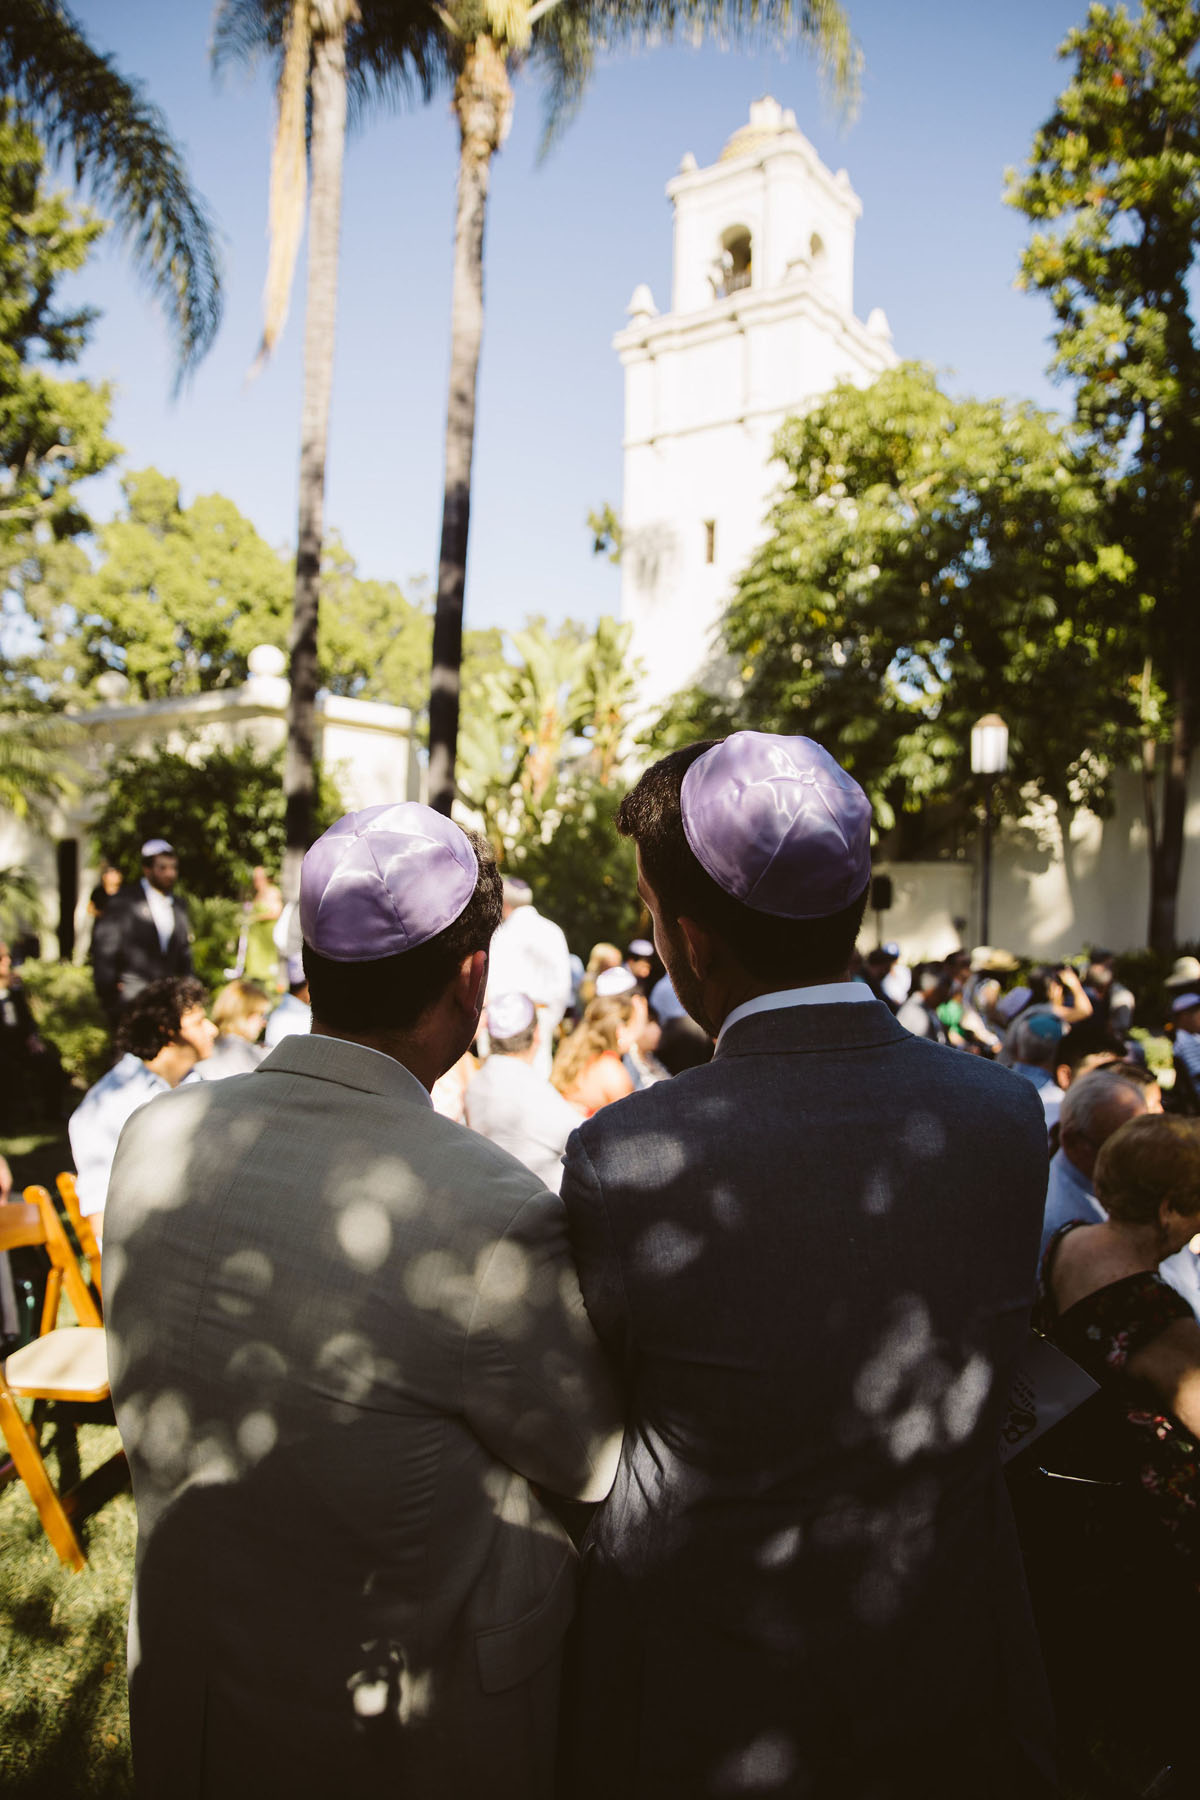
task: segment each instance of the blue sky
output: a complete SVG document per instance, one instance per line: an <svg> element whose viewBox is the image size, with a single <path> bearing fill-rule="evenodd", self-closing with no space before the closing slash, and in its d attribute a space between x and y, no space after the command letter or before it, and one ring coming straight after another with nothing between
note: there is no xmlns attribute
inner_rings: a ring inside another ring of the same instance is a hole
<svg viewBox="0 0 1200 1800"><path fill-rule="evenodd" d="M671 216L663 190L685 150L710 163L761 93L775 94L831 167L845 166L864 206L857 242L855 310L886 309L899 353L936 364L956 391L1028 397L1052 407L1062 398L1045 378L1049 309L1012 286L1027 223L1002 203L1005 167L1021 163L1068 75L1054 51L1086 9L1085 0L1012 0L1003 8L947 0L851 0L850 14L867 59L862 105L853 125L839 125L806 58L670 46L602 65L575 121L539 164L540 100L534 81L519 81L513 131L494 168L487 246L487 312L480 389L466 623L515 627L530 613L589 619L618 609L618 573L591 553L587 510L621 495L622 376L611 342L635 285L646 280L665 309L670 289ZM222 233L226 310L217 344L181 397L173 402L170 336L113 241L75 279L79 294L104 311L82 367L115 385L114 431L131 468L151 463L181 479L185 497L224 491L275 545L294 543L303 312L302 268L283 344L263 376L246 385L260 325L272 101L267 75L211 77L208 0L72 0L83 27L163 107ZM457 136L444 95L427 107L369 120L348 148L327 515L367 575L397 579L410 591L437 566ZM119 503L115 479L103 478L88 496L98 518Z"/></svg>

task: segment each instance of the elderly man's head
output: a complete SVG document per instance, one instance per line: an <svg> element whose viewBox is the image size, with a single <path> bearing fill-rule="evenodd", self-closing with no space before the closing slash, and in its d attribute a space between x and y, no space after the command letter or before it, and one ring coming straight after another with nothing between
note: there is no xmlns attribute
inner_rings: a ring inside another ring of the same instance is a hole
<svg viewBox="0 0 1200 1800"><path fill-rule="evenodd" d="M1050 1069L1054 1067L1062 1034L1061 1023L1055 1016L1044 1014L1036 1014L1018 1018L1011 1030L1009 1049L1014 1062L1032 1067Z"/></svg>
<svg viewBox="0 0 1200 1800"><path fill-rule="evenodd" d="M1108 1138L1130 1119L1151 1111L1149 1089L1114 1068L1105 1068L1080 1077L1068 1089L1063 1099L1059 1120L1061 1149L1069 1161L1088 1178L1092 1176L1099 1151Z"/></svg>

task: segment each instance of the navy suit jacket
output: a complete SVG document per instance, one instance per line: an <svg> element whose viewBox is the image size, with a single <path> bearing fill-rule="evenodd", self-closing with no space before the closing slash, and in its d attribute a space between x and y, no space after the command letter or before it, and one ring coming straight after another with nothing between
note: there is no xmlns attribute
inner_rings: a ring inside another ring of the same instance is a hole
<svg viewBox="0 0 1200 1800"><path fill-rule="evenodd" d="M174 929L165 952L140 882L124 886L110 901L94 926L92 941L93 976L98 997L109 1010L125 1005L150 983L164 978L192 974L193 968L187 907L181 899L173 895Z"/></svg>
<svg viewBox="0 0 1200 1800"><path fill-rule="evenodd" d="M587 1309L624 1382L627 1430L617 1483L589 1529L564 1742L569 1800L696 1800L741 1794L795 1800L1032 1796L1053 1793L1048 1702L995 1441L1011 1370L1028 1330L1047 1166L1044 1115L1036 1090L1002 1068L909 1035L880 1002L793 1007L744 1018L726 1032L714 1061L603 1109L570 1138L562 1190Z"/></svg>

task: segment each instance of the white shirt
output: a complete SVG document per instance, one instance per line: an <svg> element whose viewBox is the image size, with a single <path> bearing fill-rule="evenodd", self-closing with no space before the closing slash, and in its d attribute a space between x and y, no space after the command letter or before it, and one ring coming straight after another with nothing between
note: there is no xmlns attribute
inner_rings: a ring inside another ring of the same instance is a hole
<svg viewBox="0 0 1200 1800"><path fill-rule="evenodd" d="M171 1091L169 1082L128 1051L88 1092L68 1122L68 1133L77 1172L76 1186L81 1210L86 1216L102 1212L105 1206L111 1167L122 1128L129 1117L144 1104L161 1093Z"/></svg>
<svg viewBox="0 0 1200 1800"><path fill-rule="evenodd" d="M856 1003L876 1003L876 997L864 983L853 981L842 981L776 991L757 996L732 1009L723 1022L717 1041L718 1048L728 1028L740 1020L764 1012L805 1005Z"/></svg>
<svg viewBox="0 0 1200 1800"><path fill-rule="evenodd" d="M488 991L492 996L522 992L547 1013L542 1026L543 1042L550 1044L552 1033L570 1002L572 989L569 953L565 935L555 923L539 914L530 903L515 909L497 930L491 942Z"/></svg>
<svg viewBox="0 0 1200 1800"><path fill-rule="evenodd" d="M515 1056L492 1053L465 1091L466 1125L515 1156L553 1192L559 1193L563 1171L562 1158L569 1134L583 1122L580 1114L530 1065Z"/></svg>
<svg viewBox="0 0 1200 1800"><path fill-rule="evenodd" d="M141 883L160 942L160 947L165 954L168 949L174 934L175 924L175 915L173 902L170 896L163 893L143 877Z"/></svg>
<svg viewBox="0 0 1200 1800"><path fill-rule="evenodd" d="M307 1034L311 1028L311 1008L296 996L289 993L284 996L268 1016L264 1033L264 1044L268 1050L273 1048L287 1036L295 1034Z"/></svg>

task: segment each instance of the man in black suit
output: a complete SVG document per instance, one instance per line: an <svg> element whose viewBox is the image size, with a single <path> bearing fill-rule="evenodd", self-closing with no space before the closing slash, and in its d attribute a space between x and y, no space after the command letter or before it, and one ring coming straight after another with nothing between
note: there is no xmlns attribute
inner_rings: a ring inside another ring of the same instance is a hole
<svg viewBox="0 0 1200 1800"><path fill-rule="evenodd" d="M119 890L96 921L92 941L93 974L97 994L112 1023L133 998L152 982L193 973L189 920L185 903L173 894L178 876L178 859L172 846L163 838L152 838L142 845L142 879Z"/></svg>
<svg viewBox="0 0 1200 1800"><path fill-rule="evenodd" d="M811 740L744 733L674 753L648 771L622 803L617 827L637 844L640 892L676 994L717 1045L713 1060L602 1109L569 1139L562 1190L586 1306L624 1386L626 1428L620 1473L586 1538L573 1674L563 1738L569 1800L700 1800L756 1795L782 1800L1025 1800L1054 1793L1048 1703L996 1442L1011 1372L1027 1334L1047 1166L1044 1117L1036 1091L1006 1070L911 1035L847 968L865 907L870 873L870 805L858 785Z"/></svg>

